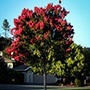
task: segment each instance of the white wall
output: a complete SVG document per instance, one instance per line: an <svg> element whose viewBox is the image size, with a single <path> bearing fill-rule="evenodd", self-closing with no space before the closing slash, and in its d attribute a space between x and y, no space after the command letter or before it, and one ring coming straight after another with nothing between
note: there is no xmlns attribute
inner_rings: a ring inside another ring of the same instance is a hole
<svg viewBox="0 0 90 90"><path fill-rule="evenodd" d="M44 81L43 76L44 75L40 75L34 74L33 79L33 83L38 84L43 84L43 79ZM45 77L47 77L47 84L52 84L56 82L57 80L57 78L53 75L49 75L49 74Z"/></svg>
<svg viewBox="0 0 90 90"><path fill-rule="evenodd" d="M13 63L7 63L7 67L12 69L13 67Z"/></svg>
<svg viewBox="0 0 90 90"><path fill-rule="evenodd" d="M43 84L44 80L43 77L44 79L43 75L32 74L34 73L30 71L27 72L24 72L24 83L35 84ZM53 75L48 74L46 77L47 77L47 84L52 84L56 82L57 80L57 78Z"/></svg>

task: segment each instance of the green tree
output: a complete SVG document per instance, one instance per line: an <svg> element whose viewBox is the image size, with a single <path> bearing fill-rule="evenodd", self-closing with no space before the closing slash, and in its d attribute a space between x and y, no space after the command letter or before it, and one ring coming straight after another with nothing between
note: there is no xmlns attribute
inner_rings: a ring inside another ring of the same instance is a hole
<svg viewBox="0 0 90 90"><path fill-rule="evenodd" d="M11 44L12 40L11 38L6 38L2 36L0 38L0 51L6 50L4 49L9 46Z"/></svg>
<svg viewBox="0 0 90 90"><path fill-rule="evenodd" d="M6 62L5 64L4 59L1 55L0 57L0 70L1 74L0 72L1 75L7 67Z"/></svg>
<svg viewBox="0 0 90 90"><path fill-rule="evenodd" d="M5 80L4 79L3 77L4 77L6 73L5 74L7 66L7 65L4 61L4 59L1 55L0 58L0 83Z"/></svg>
<svg viewBox="0 0 90 90"><path fill-rule="evenodd" d="M57 76L58 77L62 77L62 80L65 76L66 78L67 79L65 83L69 83L68 84L73 81L74 84L74 80L80 79L80 82L82 82L81 84L83 84L83 80L85 79L85 77L90 75L90 62L89 64L90 58L90 49L85 47L84 48L80 45L78 45L74 43L72 43L70 47L71 47L71 51L68 55L67 53L65 58L63 59L65 59L62 63L61 59L60 61L54 61L54 59L53 59L51 64L50 67L49 71L48 72Z"/></svg>
<svg viewBox="0 0 90 90"><path fill-rule="evenodd" d="M85 66L85 70L84 71L86 76L89 76L90 74L90 48L88 48L84 47L82 53L83 51L83 53L85 57L85 62L84 60Z"/></svg>
<svg viewBox="0 0 90 90"><path fill-rule="evenodd" d="M69 55L66 59L65 62L67 66L66 67L67 74L71 75L70 74L72 75L70 76L78 76L78 74L84 75L82 74L85 74L81 71L84 69L84 64L85 58L83 52L82 53L83 48L81 46L74 43L71 45L72 50Z"/></svg>
<svg viewBox="0 0 90 90"><path fill-rule="evenodd" d="M64 9L66 8L63 8L59 5L48 4L45 8L41 7L35 7L34 10L24 9L23 10L21 14L18 18L19 19L14 19L14 22L15 26L11 31L14 37L15 38L10 47L6 49L7 53L13 58L18 61L29 64L30 65L35 68L33 69L36 71L44 74L44 90L46 90L46 74L47 70L49 71L51 63L54 61L61 61L63 62L65 54L66 52L67 54L70 50L69 45L73 42L72 40L74 32L73 27L71 24L66 21L65 16L69 13ZM36 68L34 67L40 68L40 71L38 68L38 71L34 69ZM10 54L13 52L13 55Z"/></svg>
<svg viewBox="0 0 90 90"><path fill-rule="evenodd" d="M11 30L10 29L10 26L8 20L6 19L5 18L2 24L3 24L2 28L6 31L5 32L4 34L6 39L7 36L7 31Z"/></svg>
<svg viewBox="0 0 90 90"><path fill-rule="evenodd" d="M67 57L65 61L65 74L68 80L69 77L69 80L67 81L71 81L69 83L72 81L73 83L77 83L75 82L77 78L78 80L79 78L80 82L82 82L83 85L85 73L85 57L83 53L83 47L74 43L71 45L72 50L68 56Z"/></svg>

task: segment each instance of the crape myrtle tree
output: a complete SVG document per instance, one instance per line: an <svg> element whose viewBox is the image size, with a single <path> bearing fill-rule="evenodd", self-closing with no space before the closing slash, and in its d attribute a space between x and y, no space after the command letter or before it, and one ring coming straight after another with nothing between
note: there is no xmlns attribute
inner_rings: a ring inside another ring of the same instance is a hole
<svg viewBox="0 0 90 90"><path fill-rule="evenodd" d="M49 68L50 70L50 65L52 61L63 61L66 54L64 53L68 53L71 49L69 47L73 40L72 40L74 32L73 27L71 24L66 21L65 17L69 12L64 9L66 8L62 8L61 5L54 5L50 3L45 7L34 7L34 10L30 10L25 8L23 9L21 15L16 19L15 17L14 22L15 27L12 29L11 30L11 34L13 35L14 39L10 47L9 46L6 50L9 55L17 61L19 61L28 64L33 67L41 68L41 69L37 71L40 72L44 74L44 89L46 90L46 67L48 67L47 71ZM13 54L10 53L14 52L13 53Z"/></svg>

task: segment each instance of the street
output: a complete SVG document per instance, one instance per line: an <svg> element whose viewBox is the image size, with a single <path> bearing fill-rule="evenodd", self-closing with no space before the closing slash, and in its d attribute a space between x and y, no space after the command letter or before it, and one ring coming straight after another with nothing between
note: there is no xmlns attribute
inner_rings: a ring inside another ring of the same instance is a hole
<svg viewBox="0 0 90 90"><path fill-rule="evenodd" d="M41 85L13 85L1 84L0 86L0 90L43 90L43 86ZM54 86L54 89L50 88L52 87L47 87L49 88L46 90L56 90ZM56 89L59 90L61 89Z"/></svg>
<svg viewBox="0 0 90 90"><path fill-rule="evenodd" d="M43 85L12 85L4 84L0 84L0 90L43 90ZM47 90L76 90L76 89L80 90L78 89L83 90L90 90L90 86L84 87L73 87L59 86L47 86Z"/></svg>

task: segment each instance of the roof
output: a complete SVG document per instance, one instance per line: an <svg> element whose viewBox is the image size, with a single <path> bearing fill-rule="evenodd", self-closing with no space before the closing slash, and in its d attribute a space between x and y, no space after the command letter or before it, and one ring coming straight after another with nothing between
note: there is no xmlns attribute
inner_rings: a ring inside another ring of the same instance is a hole
<svg viewBox="0 0 90 90"><path fill-rule="evenodd" d="M11 63L15 62L15 61L8 58L4 57L4 61L7 63Z"/></svg>
<svg viewBox="0 0 90 90"><path fill-rule="evenodd" d="M89 50L90 50L90 47L86 48Z"/></svg>
<svg viewBox="0 0 90 90"><path fill-rule="evenodd" d="M21 65L19 66L14 68L15 71L18 71L25 72L30 69L30 66L25 65Z"/></svg>
<svg viewBox="0 0 90 90"><path fill-rule="evenodd" d="M0 56L3 56L3 52L1 50L0 52Z"/></svg>

